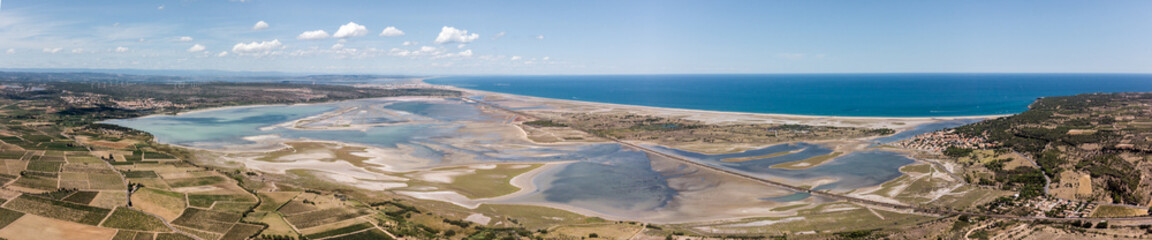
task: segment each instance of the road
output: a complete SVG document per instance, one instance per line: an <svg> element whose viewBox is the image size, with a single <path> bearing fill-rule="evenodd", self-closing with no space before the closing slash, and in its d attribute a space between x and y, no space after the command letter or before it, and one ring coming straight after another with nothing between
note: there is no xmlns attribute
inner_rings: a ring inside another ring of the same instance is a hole
<svg viewBox="0 0 1152 240"><path fill-rule="evenodd" d="M1027 216L1019 216L970 212L909 205L875 201L856 197L820 191L813 191L809 189L771 180L760 178L743 173L706 164L682 157L650 149L646 147L606 136L599 136L621 145L655 155L678 161L684 164L756 182L797 192L804 192L812 195L866 205L899 210L907 210L915 212L941 216L948 215L960 215L1029 221L1036 221L1040 220L1051 221L1143 221L1147 223L1152 223L1152 216L1117 218L1058 218ZM470 98L464 98L470 101L513 114L520 115L536 119L546 119L493 104ZM583 129L573 128L572 129L584 132L590 135L597 136Z"/></svg>

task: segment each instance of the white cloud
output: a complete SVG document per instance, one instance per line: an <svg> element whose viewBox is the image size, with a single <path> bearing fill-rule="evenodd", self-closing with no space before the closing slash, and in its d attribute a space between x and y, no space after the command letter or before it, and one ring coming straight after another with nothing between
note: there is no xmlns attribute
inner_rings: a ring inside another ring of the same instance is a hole
<svg viewBox="0 0 1152 240"><path fill-rule="evenodd" d="M200 44L194 44L193 46L186 50L189 52L200 52L205 50L206 48L206 47Z"/></svg>
<svg viewBox="0 0 1152 240"><path fill-rule="evenodd" d="M541 40L543 40L545 37L542 35L538 35L537 34L536 39Z"/></svg>
<svg viewBox="0 0 1152 240"><path fill-rule="evenodd" d="M15 49L11 48L9 48L8 50L7 48L6 54L13 54L15 53Z"/></svg>
<svg viewBox="0 0 1152 240"><path fill-rule="evenodd" d="M118 53L123 53L128 51L128 49L124 47L120 46L121 47L117 47L114 51Z"/></svg>
<svg viewBox="0 0 1152 240"><path fill-rule="evenodd" d="M513 61L522 59L522 57L518 56L513 56L509 59L512 60L513 60Z"/></svg>
<svg viewBox="0 0 1152 240"><path fill-rule="evenodd" d="M506 35L506 32L500 32L496 34L491 38L494 40L496 40Z"/></svg>
<svg viewBox="0 0 1152 240"><path fill-rule="evenodd" d="M192 37L188 36L182 36L177 39L177 41L184 42L193 41L194 39Z"/></svg>
<svg viewBox="0 0 1152 240"><path fill-rule="evenodd" d="M335 49L336 50L344 48L344 44L338 43L337 43L332 46L331 45L331 49Z"/></svg>
<svg viewBox="0 0 1152 240"><path fill-rule="evenodd" d="M549 61L550 59L550 57L546 56L541 59L544 61Z"/></svg>
<svg viewBox="0 0 1152 240"><path fill-rule="evenodd" d="M255 24L252 28L252 30L262 30L266 29L270 27L269 24L264 21L261 20L256 23Z"/></svg>
<svg viewBox="0 0 1152 240"><path fill-rule="evenodd" d="M222 51L215 56L219 57L223 57L228 55L230 53L227 51Z"/></svg>
<svg viewBox="0 0 1152 240"><path fill-rule="evenodd" d="M273 50L281 49L284 46L277 40L279 39L275 39L271 41L254 42L246 43L238 43L232 47L232 52L243 55L247 54L260 55L268 54Z"/></svg>
<svg viewBox="0 0 1152 240"><path fill-rule="evenodd" d="M85 52L84 49L80 48L75 48L71 50L71 53L76 54L80 54Z"/></svg>
<svg viewBox="0 0 1152 240"><path fill-rule="evenodd" d="M398 29L393 26L388 26L378 35L380 36L391 37L404 35L406 34L402 31Z"/></svg>
<svg viewBox="0 0 1152 240"><path fill-rule="evenodd" d="M448 43L466 43L471 42L479 38L479 35L475 33L469 34L467 30L463 30L452 27L444 26L438 36L434 42L439 44Z"/></svg>
<svg viewBox="0 0 1152 240"><path fill-rule="evenodd" d="M468 45L464 44L461 44L457 45L458 50L459 49L462 49L466 47Z"/></svg>
<svg viewBox="0 0 1152 240"><path fill-rule="evenodd" d="M473 54L472 50L468 49L469 50L462 51L456 54L458 56L465 57L469 57L473 56Z"/></svg>
<svg viewBox="0 0 1152 240"><path fill-rule="evenodd" d="M45 48L44 47L43 52L48 53L57 53L63 50L63 48Z"/></svg>
<svg viewBox="0 0 1152 240"><path fill-rule="evenodd" d="M406 41L401 44L404 46L409 46L418 44L418 42Z"/></svg>
<svg viewBox="0 0 1152 240"><path fill-rule="evenodd" d="M329 37L329 35L326 31L322 30L317 30L313 31L308 31L304 32L297 36L297 39L304 40L313 40L324 39Z"/></svg>
<svg viewBox="0 0 1152 240"><path fill-rule="evenodd" d="M437 54L433 54L433 58L440 58L459 57L470 57L474 56L472 50L468 49L460 52L454 53Z"/></svg>
<svg viewBox="0 0 1152 240"><path fill-rule="evenodd" d="M156 8L159 10L164 10L165 8L165 6L163 5L161 5Z"/></svg>
<svg viewBox="0 0 1152 240"><path fill-rule="evenodd" d="M413 52L411 51L405 50L397 48L392 48L389 52L388 54L394 56L407 56L411 54Z"/></svg>
<svg viewBox="0 0 1152 240"><path fill-rule="evenodd" d="M357 37L366 35L368 31L365 26L357 24L353 22L349 22L349 23L341 26L331 37L340 38Z"/></svg>
<svg viewBox="0 0 1152 240"><path fill-rule="evenodd" d="M437 48L436 47L426 46L422 46L420 49L420 51L425 52L432 52L437 50Z"/></svg>

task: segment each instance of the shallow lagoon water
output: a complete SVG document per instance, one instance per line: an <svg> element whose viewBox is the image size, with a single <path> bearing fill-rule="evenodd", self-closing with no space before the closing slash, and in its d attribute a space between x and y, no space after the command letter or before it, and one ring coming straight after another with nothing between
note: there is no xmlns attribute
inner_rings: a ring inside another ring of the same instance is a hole
<svg viewBox="0 0 1152 240"><path fill-rule="evenodd" d="M871 141L877 144L884 144L902 140L922 134L945 129L957 127L981 121L984 119L956 119L958 120L953 120L930 123L920 125L910 130L905 131L889 136L876 138Z"/></svg>
<svg viewBox="0 0 1152 240"><path fill-rule="evenodd" d="M652 145L654 149L694 159L706 164L734 170L765 178L783 178L801 183L826 178L836 178L835 182L815 186L815 190L847 190L878 185L896 178L903 174L897 169L915 161L898 153L878 150L855 152L838 157L817 166L798 170L775 168L770 167L782 163L804 160L808 158L832 153L833 151L818 145L803 143L793 143L789 144L781 144L738 153L722 154L704 154ZM760 156L789 151L793 151L798 149L805 149L800 152L774 157L738 162L724 162L722 159Z"/></svg>
<svg viewBox="0 0 1152 240"><path fill-rule="evenodd" d="M416 117L378 115L364 116L372 122L407 122L415 119L435 117L447 121L484 119L480 112L469 105L416 102L386 102L378 100L360 100L356 101L308 105L279 105L230 108L194 112L176 115L161 115L132 119L109 120L104 123L119 125L152 133L161 142L183 146L215 150L241 149L262 149L274 147L244 138L264 136L275 136L280 138L346 142L381 147L393 147L416 140L447 135L455 131L458 126L445 123L422 123L385 126L376 126L365 129L312 129L306 130L277 127L276 125L350 107L368 107L389 103L384 108L409 109L417 113L405 112ZM337 117L344 117L351 114L346 113ZM362 113L356 113L352 115L371 115Z"/></svg>
<svg viewBox="0 0 1152 240"><path fill-rule="evenodd" d="M473 156L467 163L500 162L541 162L576 161L541 173L533 181L538 187L537 191L508 201L558 203L616 216L643 216L675 204L679 192L668 184L669 180L684 177L676 174L663 175L654 170L647 154L614 144L535 145L518 139L501 139L499 134L459 131L469 123L486 122L497 124L505 120L480 112L475 106L459 101L409 101L360 100L327 104L230 108L196 112L171 116L155 116L106 122L153 133L162 142L178 145L216 150L237 149L275 144L251 140L258 136L274 136L279 139L336 141L382 148L396 148L403 144L414 151L409 155L428 160L418 163L429 168L443 165L448 153ZM807 142L775 145L738 153L710 155L659 147L654 148L700 160L706 163L769 178L784 178L802 181L833 177L838 181L815 187L819 189L851 189L876 185L899 176L899 167L912 161L895 153L876 151L851 153L818 166L802 170L775 169L768 166L831 153L831 149ZM339 113L308 123L307 127L328 127L360 123L387 123L363 128L311 129L290 129L280 124L328 113ZM754 157L790 151L798 152L780 156L736 163L720 161L729 158ZM784 195L767 201L801 201L809 198L799 195ZM492 148L488 144L524 146L516 148ZM359 110L339 112L339 110L357 106Z"/></svg>
<svg viewBox="0 0 1152 240"><path fill-rule="evenodd" d="M519 201L540 201L567 204L605 213L653 210L664 206L678 193L669 187L665 178L653 170L645 153L623 148L617 144L598 144L534 147L515 149L496 149L472 145L467 148L456 146L445 140L461 137L484 143L490 143L491 134L474 133L465 137L458 131L466 122L487 121L499 122L503 120L486 116L473 106L457 101L436 102L407 101L358 100L346 102L309 105L280 105L217 109L176 115L154 116L132 119L113 120L105 122L149 132L156 136L158 141L182 146L216 150L256 149L274 144L249 140L258 136L274 136L280 139L336 141L385 148L395 148L399 145L407 145L416 150L411 155L427 159L425 168L437 166L446 155L444 150L472 155L477 162L534 162L579 161L540 175L535 181L540 190L525 197ZM326 113L340 113L330 116L328 121L307 122L306 127L327 127L353 123L398 123L353 129L292 129L278 125ZM337 112L350 107L360 107L357 111Z"/></svg>
<svg viewBox="0 0 1152 240"><path fill-rule="evenodd" d="M624 148L616 144L597 144L594 151L598 154L586 154L585 159L554 170L534 180L540 188L537 195L530 195L514 201L540 201L562 203L600 212L616 214L642 212L661 208L667 205L678 193L667 184L666 177L653 170L645 153Z"/></svg>

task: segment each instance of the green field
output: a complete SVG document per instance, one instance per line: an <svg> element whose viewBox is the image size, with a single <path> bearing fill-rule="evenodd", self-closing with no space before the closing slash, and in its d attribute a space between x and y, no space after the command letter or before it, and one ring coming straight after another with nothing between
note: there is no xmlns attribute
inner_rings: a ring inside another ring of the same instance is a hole
<svg viewBox="0 0 1152 240"><path fill-rule="evenodd" d="M241 215L233 213L219 212L206 210L202 210L194 208L189 208L179 217L171 222L174 224L196 229L218 233L226 233L235 223L241 219Z"/></svg>
<svg viewBox="0 0 1152 240"><path fill-rule="evenodd" d="M170 230L161 220L145 213L130 209L121 207L116 209L103 223L103 227L154 232L166 232Z"/></svg>
<svg viewBox="0 0 1152 240"><path fill-rule="evenodd" d="M255 203L256 200L247 195L219 195L197 194L188 194L189 205L204 208L208 208L212 206L212 204L219 201L224 202L248 202Z"/></svg>
<svg viewBox="0 0 1152 240"><path fill-rule="evenodd" d="M241 223L235 225L227 232L221 238L221 240L244 240L257 234L261 232L264 228L264 226L251 224L245 224Z"/></svg>
<svg viewBox="0 0 1152 240"><path fill-rule="evenodd" d="M0 228L5 227L24 215L24 213L19 212L3 208L0 208Z"/></svg>
<svg viewBox="0 0 1152 240"><path fill-rule="evenodd" d="M305 235L308 239L318 239L322 238L350 233L360 231L365 229L374 228L374 226L370 223L361 223L322 232Z"/></svg>
<svg viewBox="0 0 1152 240"><path fill-rule="evenodd" d="M52 178L28 175L20 178L12 184L12 185L30 188L46 190L53 190L57 188L57 178Z"/></svg>
<svg viewBox="0 0 1152 240"><path fill-rule="evenodd" d="M392 240L392 238L385 233L377 229L370 229L370 230L357 233L329 239L336 240Z"/></svg>
<svg viewBox="0 0 1152 240"><path fill-rule="evenodd" d="M159 233L158 235L157 233L155 240L197 240L193 238L186 236L182 234L174 233Z"/></svg>
<svg viewBox="0 0 1152 240"><path fill-rule="evenodd" d="M127 172L123 172L124 176L128 178L158 178L159 176L153 171L129 171Z"/></svg>
<svg viewBox="0 0 1152 240"><path fill-rule="evenodd" d="M62 199L64 201L71 202L79 204L88 204L94 199L95 199L99 192L89 191L78 191Z"/></svg>
<svg viewBox="0 0 1152 240"><path fill-rule="evenodd" d="M43 161L32 161L28 163L27 170L33 171L48 172L59 172L62 167L63 162Z"/></svg>
<svg viewBox="0 0 1152 240"><path fill-rule="evenodd" d="M325 224L358 217L367 214L359 211L342 208L331 208L329 209L319 210L296 215L288 216L286 220L299 229L319 226Z"/></svg>
<svg viewBox="0 0 1152 240"><path fill-rule="evenodd" d="M73 203L48 199L26 195L22 195L10 201L5 207L14 210L46 217L81 223L91 225L98 225L111 210Z"/></svg>
<svg viewBox="0 0 1152 240"><path fill-rule="evenodd" d="M191 178L173 179L166 179L170 187L175 188L195 186L210 185L220 183L226 180L222 177L218 176L210 176L206 177Z"/></svg>

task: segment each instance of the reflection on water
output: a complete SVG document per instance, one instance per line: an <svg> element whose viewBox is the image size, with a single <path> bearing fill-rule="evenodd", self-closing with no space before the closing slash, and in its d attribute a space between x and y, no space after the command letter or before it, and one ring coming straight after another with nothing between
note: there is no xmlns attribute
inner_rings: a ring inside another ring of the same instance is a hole
<svg viewBox="0 0 1152 240"><path fill-rule="evenodd" d="M847 190L878 185L901 176L899 168L915 161L898 153L883 151L869 151L855 152L841 156L814 167L796 170L770 167L778 164L802 160L813 157L832 153L832 150L818 145L803 143L794 143L776 145L764 148L738 153L709 155L652 145L654 149L694 159L706 164L734 170L765 178L782 178L797 182L802 185L820 179L835 178L834 182L819 185L816 190ZM737 162L724 162L723 159L742 157L754 157L795 150L804 148L801 152L774 157Z"/></svg>
<svg viewBox="0 0 1152 240"><path fill-rule="evenodd" d="M158 141L177 145L215 150L268 148L273 146L256 141L265 136L292 139L304 139L330 141L338 141L382 147L391 147L416 140L444 136L453 132L460 126L443 122L429 122L420 120L432 119L443 121L478 120L486 118L475 107L458 103L435 103L419 101L407 101L359 100L346 102L309 105L283 105L230 108L181 114L174 116L154 116L132 119L111 120L106 122L149 132L156 136ZM318 127L347 126L351 124L412 122L414 123L371 127L364 129L311 129L305 130L282 127L277 125L332 111L340 113L320 120L308 122L304 127ZM351 111L339 112L340 109L352 109ZM380 111L384 109L393 109L393 111Z"/></svg>
<svg viewBox="0 0 1152 240"><path fill-rule="evenodd" d="M645 153L622 148L616 144L599 144L594 152L601 153L594 156L590 155L582 161L570 164L554 173L536 180L542 187L542 199L549 202L563 203L603 212L653 210L664 206L678 193L669 187L665 178L651 168L650 161Z"/></svg>
<svg viewBox="0 0 1152 240"><path fill-rule="evenodd" d="M807 192L798 192L792 194L781 196L776 197L762 198L764 200L778 202L782 203L799 201L807 199L812 195Z"/></svg>

